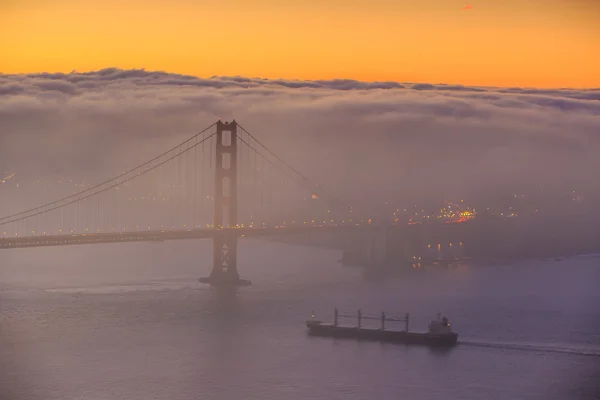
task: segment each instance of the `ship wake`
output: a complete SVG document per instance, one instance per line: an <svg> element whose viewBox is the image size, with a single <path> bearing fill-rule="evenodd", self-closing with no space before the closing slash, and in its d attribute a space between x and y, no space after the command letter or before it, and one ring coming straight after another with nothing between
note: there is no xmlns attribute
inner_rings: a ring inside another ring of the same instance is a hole
<svg viewBox="0 0 600 400"><path fill-rule="evenodd" d="M457 345L466 346L497 349L508 350L527 351L547 353L556 353L595 357L600 358L600 347L585 347L567 346L547 344L516 343L471 341L459 341Z"/></svg>

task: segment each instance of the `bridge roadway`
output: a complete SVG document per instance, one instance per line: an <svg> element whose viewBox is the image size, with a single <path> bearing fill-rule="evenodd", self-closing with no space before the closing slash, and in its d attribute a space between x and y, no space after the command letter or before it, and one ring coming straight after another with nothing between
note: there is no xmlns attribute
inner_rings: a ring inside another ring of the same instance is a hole
<svg viewBox="0 0 600 400"><path fill-rule="evenodd" d="M238 236L268 236L286 234L332 231L336 232L361 229L375 228L374 225L363 224L361 225L344 225L298 226L294 227L288 226L261 227L225 228L201 228L181 230L155 230L109 233L88 233L30 236L8 237L0 238L0 249L7 249L88 244L131 242L145 242L190 239L202 239L213 238L217 235L224 234L234 234Z"/></svg>

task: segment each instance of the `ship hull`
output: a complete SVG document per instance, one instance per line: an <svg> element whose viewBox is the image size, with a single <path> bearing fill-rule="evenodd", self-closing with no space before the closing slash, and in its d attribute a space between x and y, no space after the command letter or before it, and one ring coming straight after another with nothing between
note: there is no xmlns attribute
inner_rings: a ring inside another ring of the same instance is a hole
<svg viewBox="0 0 600 400"><path fill-rule="evenodd" d="M375 341L401 343L415 345L422 345L440 347L450 347L457 344L458 333L439 334L423 333L399 331L370 328L359 328L355 326L344 326L325 323L318 321L307 321L308 333L313 336L318 336Z"/></svg>

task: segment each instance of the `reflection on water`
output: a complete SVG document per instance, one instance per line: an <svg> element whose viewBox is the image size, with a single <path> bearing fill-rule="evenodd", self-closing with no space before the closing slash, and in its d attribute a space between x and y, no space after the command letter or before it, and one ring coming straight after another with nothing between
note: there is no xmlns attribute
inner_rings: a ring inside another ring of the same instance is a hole
<svg viewBox="0 0 600 400"><path fill-rule="evenodd" d="M210 288L209 306L213 309L213 313L218 316L227 319L234 319L241 312L242 302L243 301L239 292L242 290L238 287L230 287L226 288Z"/></svg>

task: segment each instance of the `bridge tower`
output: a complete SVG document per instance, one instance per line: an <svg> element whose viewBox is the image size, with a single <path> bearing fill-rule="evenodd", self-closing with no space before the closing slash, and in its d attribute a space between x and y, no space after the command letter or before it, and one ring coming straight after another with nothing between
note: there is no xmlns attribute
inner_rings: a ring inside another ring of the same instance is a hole
<svg viewBox="0 0 600 400"><path fill-rule="evenodd" d="M237 124L234 119L231 123L219 121L216 124L215 180L214 211L214 226L217 231L213 239L213 267L209 277L198 279L203 283L208 283L215 286L230 286L249 285L249 281L240 279L237 268L237 231L226 228L234 228L237 224L237 151L238 147Z"/></svg>

